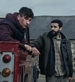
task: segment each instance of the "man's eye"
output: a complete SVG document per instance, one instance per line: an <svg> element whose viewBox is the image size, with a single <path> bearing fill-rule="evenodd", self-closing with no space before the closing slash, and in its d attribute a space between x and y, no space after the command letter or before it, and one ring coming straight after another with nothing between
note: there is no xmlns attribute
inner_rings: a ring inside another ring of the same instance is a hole
<svg viewBox="0 0 75 82"><path fill-rule="evenodd" d="M53 27L56 28L58 27L56 26L51 26L52 29Z"/></svg>
<svg viewBox="0 0 75 82"><path fill-rule="evenodd" d="M57 28L55 25L54 28Z"/></svg>
<svg viewBox="0 0 75 82"><path fill-rule="evenodd" d="M25 16L24 19L27 20L28 20L28 17Z"/></svg>
<svg viewBox="0 0 75 82"><path fill-rule="evenodd" d="M32 19L28 20L31 21L31 20Z"/></svg>
<svg viewBox="0 0 75 82"><path fill-rule="evenodd" d="M52 25L51 28L53 27Z"/></svg>
<svg viewBox="0 0 75 82"><path fill-rule="evenodd" d="M27 16L25 19L28 20Z"/></svg>

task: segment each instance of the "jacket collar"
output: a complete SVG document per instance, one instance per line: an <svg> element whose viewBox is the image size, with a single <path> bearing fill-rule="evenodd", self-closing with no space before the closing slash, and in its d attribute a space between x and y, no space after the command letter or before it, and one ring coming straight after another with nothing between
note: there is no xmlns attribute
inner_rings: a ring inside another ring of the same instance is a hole
<svg viewBox="0 0 75 82"><path fill-rule="evenodd" d="M65 42L67 42L67 37L61 32L60 31L62 41ZM51 34L51 32L52 31L48 32L47 36L48 36L52 39L53 38Z"/></svg>

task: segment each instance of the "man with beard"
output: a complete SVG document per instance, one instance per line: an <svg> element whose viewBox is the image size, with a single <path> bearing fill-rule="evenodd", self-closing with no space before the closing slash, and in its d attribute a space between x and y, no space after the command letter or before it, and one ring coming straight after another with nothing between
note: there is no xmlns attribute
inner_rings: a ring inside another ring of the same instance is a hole
<svg viewBox="0 0 75 82"><path fill-rule="evenodd" d="M30 44L33 48L34 47L39 50L39 51L41 55L39 55L39 63L40 73L46 76L46 82L72 82L72 76L73 72L72 59L71 47L70 42L61 31L62 29L62 23L61 21L57 19L58 20L55 20L51 21L51 31L47 33L45 33L42 35L37 38L39 39L37 39Z"/></svg>

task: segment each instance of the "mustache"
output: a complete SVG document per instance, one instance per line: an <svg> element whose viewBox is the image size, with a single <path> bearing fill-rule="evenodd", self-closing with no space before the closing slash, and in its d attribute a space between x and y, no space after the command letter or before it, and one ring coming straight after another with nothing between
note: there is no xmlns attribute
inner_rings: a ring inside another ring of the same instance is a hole
<svg viewBox="0 0 75 82"><path fill-rule="evenodd" d="M51 32L56 32L53 30L51 30Z"/></svg>

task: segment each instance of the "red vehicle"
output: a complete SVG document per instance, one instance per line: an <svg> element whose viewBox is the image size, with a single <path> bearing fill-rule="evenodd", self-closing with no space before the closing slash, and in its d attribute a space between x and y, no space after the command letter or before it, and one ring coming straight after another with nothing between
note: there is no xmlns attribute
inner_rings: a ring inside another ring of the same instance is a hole
<svg viewBox="0 0 75 82"><path fill-rule="evenodd" d="M27 79L28 81L29 82L33 81L32 80L32 61L31 63L30 58L29 60L25 58L28 56L26 55L21 54L20 50L18 48L18 42L13 43L15 42L7 42L3 41L5 42L0 42L0 66L1 64L0 71L0 82L26 82Z"/></svg>
<svg viewBox="0 0 75 82"><path fill-rule="evenodd" d="M18 47L18 42L3 41L0 41L0 66L1 64L0 69L0 82L27 82L25 81L30 82L33 80L33 74L32 76L33 72L33 68L32 57L31 56L24 53L22 53L22 52ZM27 29L27 33L28 33L26 36L26 37L29 43L30 40L29 39L29 29Z"/></svg>

